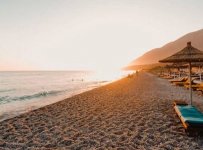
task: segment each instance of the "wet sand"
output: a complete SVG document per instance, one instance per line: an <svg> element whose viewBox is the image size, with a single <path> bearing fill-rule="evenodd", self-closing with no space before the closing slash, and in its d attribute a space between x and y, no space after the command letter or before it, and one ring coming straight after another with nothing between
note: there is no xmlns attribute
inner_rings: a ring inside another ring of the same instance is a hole
<svg viewBox="0 0 203 150"><path fill-rule="evenodd" d="M86 92L53 104L2 122L0 122L0 149L86 149L117 149L121 150L130 149L197 149L203 149L203 140L200 138L188 137L185 133L181 123L175 114L172 105L172 101L175 99L189 99L188 90L178 87L172 86L167 80L159 78L147 73L139 73L139 76L132 78L126 78L102 87ZM202 96L195 92L194 101L195 105L196 105L203 110Z"/></svg>

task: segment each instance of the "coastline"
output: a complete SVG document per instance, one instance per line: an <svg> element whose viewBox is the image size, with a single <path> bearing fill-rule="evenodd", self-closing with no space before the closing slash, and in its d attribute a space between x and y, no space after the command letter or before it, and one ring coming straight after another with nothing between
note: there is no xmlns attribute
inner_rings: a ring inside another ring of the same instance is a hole
<svg viewBox="0 0 203 150"><path fill-rule="evenodd" d="M53 149L57 148L74 149L89 149L93 148L100 149L114 149L118 148L123 149L169 149L173 148L194 149L201 149L203 144L202 138L197 140L186 135L181 124L173 111L172 102L175 99L188 99L187 90L170 85L166 80L158 78L148 73L139 73L139 75L132 78L124 78L108 84L82 93L66 99L21 115L4 121L0 122L0 148L21 149L25 148L32 149ZM202 108L202 102L200 102L201 97L195 96L194 99L194 103Z"/></svg>
<svg viewBox="0 0 203 150"><path fill-rule="evenodd" d="M104 81L106 82L101 82L100 85L96 85L88 87L87 88L78 90L72 91L63 95L56 96L52 98L49 97L41 99L25 101L18 101L6 104L2 104L0 105L2 109L0 111L0 122L4 121L5 120L12 119L10 118L16 117L22 114L27 113L34 110L56 103L60 101L62 101L68 98L70 98L76 95L81 94L85 92L93 90L93 89L101 87L116 81Z"/></svg>

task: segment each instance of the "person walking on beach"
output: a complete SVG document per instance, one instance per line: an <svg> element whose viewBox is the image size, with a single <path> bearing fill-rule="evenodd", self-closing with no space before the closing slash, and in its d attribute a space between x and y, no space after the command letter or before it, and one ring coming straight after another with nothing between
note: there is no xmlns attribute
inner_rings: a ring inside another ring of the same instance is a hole
<svg viewBox="0 0 203 150"><path fill-rule="evenodd" d="M136 76L138 76L139 72L140 71L136 70Z"/></svg>

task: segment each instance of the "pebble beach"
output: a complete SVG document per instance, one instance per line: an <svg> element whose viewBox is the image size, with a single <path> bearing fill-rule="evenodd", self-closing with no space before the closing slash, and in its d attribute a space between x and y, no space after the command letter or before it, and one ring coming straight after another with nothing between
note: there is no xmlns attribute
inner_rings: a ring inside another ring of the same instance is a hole
<svg viewBox="0 0 203 150"><path fill-rule="evenodd" d="M185 100L189 103L189 91L182 87L177 87L172 85L165 79L158 78L157 76L140 71L139 75L129 78L125 78L109 84L72 97L64 100L18 116L4 121L0 122L0 149L59 149L82 150L97 149L101 150L108 149L116 149L120 150L135 149L147 150L162 149L173 149L177 150L196 149L203 149L203 139L200 137L191 137L187 136L179 119L176 115L173 108L173 100ZM203 97L201 93L195 92L193 96L195 105L203 112Z"/></svg>

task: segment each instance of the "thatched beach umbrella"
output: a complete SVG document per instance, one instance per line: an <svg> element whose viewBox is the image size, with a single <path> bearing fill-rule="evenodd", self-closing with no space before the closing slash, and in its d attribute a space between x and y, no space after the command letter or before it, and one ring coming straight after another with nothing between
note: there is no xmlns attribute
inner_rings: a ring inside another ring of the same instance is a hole
<svg viewBox="0 0 203 150"><path fill-rule="evenodd" d="M189 74L190 90L190 102L192 106L192 95L191 78L191 63L194 62L203 62L203 52L195 48L191 45L191 42L188 42L186 47L180 51L176 53L171 56L159 61L159 62L166 63L180 63L184 62L189 64Z"/></svg>

